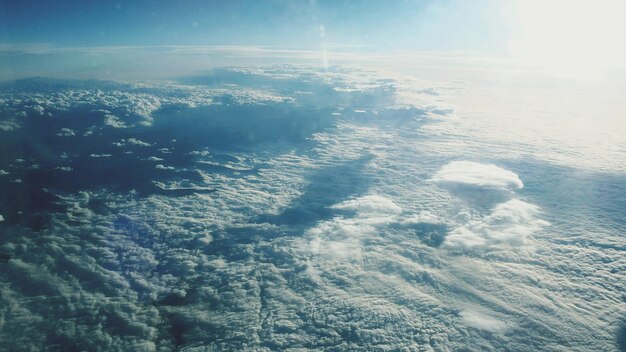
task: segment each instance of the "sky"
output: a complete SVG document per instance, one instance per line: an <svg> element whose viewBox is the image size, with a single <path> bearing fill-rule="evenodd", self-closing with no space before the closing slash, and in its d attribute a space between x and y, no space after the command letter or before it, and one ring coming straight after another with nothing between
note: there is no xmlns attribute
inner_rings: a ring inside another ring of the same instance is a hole
<svg viewBox="0 0 626 352"><path fill-rule="evenodd" d="M101 78L117 71L117 78L140 72L143 79L162 77L159 67L169 66L168 71L213 67L228 62L228 57L213 55L208 59L182 55L180 49L174 57L164 52L145 52L146 48L198 47L209 48L261 48L265 50L297 50L321 53L323 65L329 64L329 54L334 52L371 53L391 55L402 53L432 53L461 56L476 55L514 59L520 67L545 69L566 77L626 76L626 48L621 37L626 31L626 23L619 17L626 9L626 4L620 0L576 1L555 0L541 1L452 0L342 1L315 0L223 1L143 1L121 2L97 1L17 1L1 0L0 5L0 63L6 68L0 74L0 81L37 75L72 78ZM159 62L144 71L135 64L139 62ZM92 77L85 76L85 71L92 72Z"/></svg>
<svg viewBox="0 0 626 352"><path fill-rule="evenodd" d="M547 68L568 76L614 75L615 69L622 75L626 66L626 48L621 37L626 31L626 23L619 18L626 8L626 4L619 0L575 1L556 0L540 1L453 0L341 1L316 0L222 1L143 1L121 2L99 1L24 1L2 0L0 4L0 62L6 68L0 76L3 80L31 75L62 76L84 76L83 71L98 73L117 71L130 62L137 62L137 52L150 48L190 46L199 47L261 47L267 50L300 50L334 52L378 53L390 54L422 52L462 55L480 55L513 58L523 66ZM170 65L170 71L196 64L193 57L164 58L160 54L158 65ZM103 55L103 51L116 53L101 60L94 57ZM107 62L107 68L95 70L94 66L103 67L99 62ZM141 61L151 61L144 52Z"/></svg>
<svg viewBox="0 0 626 352"><path fill-rule="evenodd" d="M406 1L320 1L310 0L288 1L281 0L261 1L142 1L124 2L96 1L3 1L0 10L3 26L0 41L7 43L48 43L64 46L170 45L244 45L307 46L316 45L322 41L347 45L366 45L384 47L423 49L472 49L500 45L496 31L504 28L493 12L496 8L487 0L468 2L442 0Z"/></svg>

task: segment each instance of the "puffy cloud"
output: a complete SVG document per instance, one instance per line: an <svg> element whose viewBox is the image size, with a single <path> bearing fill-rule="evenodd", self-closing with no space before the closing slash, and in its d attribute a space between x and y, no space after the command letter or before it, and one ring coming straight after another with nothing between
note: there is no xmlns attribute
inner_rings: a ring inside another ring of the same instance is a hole
<svg viewBox="0 0 626 352"><path fill-rule="evenodd" d="M460 219L466 218L447 234L442 244L443 248L454 251L481 251L503 246L515 247L524 245L528 237L548 224L539 218L540 210L538 206L513 198L515 190L523 188L523 183L515 173L492 164L484 164L466 161L455 161L443 166L430 180L448 189L451 193L467 202L481 211L476 215L470 213L460 212Z"/></svg>
<svg viewBox="0 0 626 352"><path fill-rule="evenodd" d="M354 211L361 216L366 215L392 215L402 213L402 208L397 205L391 200L379 195L370 195L351 200L346 201L332 206L333 209L346 210Z"/></svg>
<svg viewBox="0 0 626 352"><path fill-rule="evenodd" d="M362 254L362 241L380 234L381 229L398 222L398 215L402 213L402 208L395 204L391 199L378 195L368 195L345 201L331 206L330 209L341 210L347 210L355 213L352 217L337 216L330 220L321 222L307 231L308 243L303 245L305 250L329 260L361 260Z"/></svg>
<svg viewBox="0 0 626 352"><path fill-rule="evenodd" d="M152 146L152 144L151 144L135 138L130 138L126 140L127 143L133 145L137 146L148 147Z"/></svg>
<svg viewBox="0 0 626 352"><path fill-rule="evenodd" d="M523 184L519 177L515 173L492 164L485 164L468 161L454 161L443 166L430 180L444 188L459 198L475 206L489 208L495 205L511 198L515 190L523 188Z"/></svg>
<svg viewBox="0 0 626 352"><path fill-rule="evenodd" d="M71 137L76 135L74 131L72 129L68 128L61 128L57 134L55 135L62 137Z"/></svg>
<svg viewBox="0 0 626 352"><path fill-rule="evenodd" d="M491 246L504 244L512 246L519 246L524 244L528 236L539 230L548 224L546 221L542 220L537 217L540 211L539 207L517 199L513 199L497 205L489 215L478 219L472 220L468 223L451 231L446 237L443 247L448 249L462 251L480 249Z"/></svg>
<svg viewBox="0 0 626 352"><path fill-rule="evenodd" d="M115 128L127 128L128 126L120 119L117 116L109 114L105 114L104 116L104 120L103 125L108 126Z"/></svg>
<svg viewBox="0 0 626 352"><path fill-rule="evenodd" d="M20 128L20 124L12 120L4 120L0 121L0 130L1 130L6 132L15 130L19 128Z"/></svg>
<svg viewBox="0 0 626 352"><path fill-rule="evenodd" d="M120 141L112 144L118 147L122 147L128 145L143 147L150 147L153 145L149 143L133 137L127 139L123 139Z"/></svg>
<svg viewBox="0 0 626 352"><path fill-rule="evenodd" d="M454 187L458 186L465 187L474 187L484 189L507 190L513 190L523 188L523 183L515 173L492 164L485 164L468 161L454 161L442 167L433 177L432 180L437 183L446 186Z"/></svg>

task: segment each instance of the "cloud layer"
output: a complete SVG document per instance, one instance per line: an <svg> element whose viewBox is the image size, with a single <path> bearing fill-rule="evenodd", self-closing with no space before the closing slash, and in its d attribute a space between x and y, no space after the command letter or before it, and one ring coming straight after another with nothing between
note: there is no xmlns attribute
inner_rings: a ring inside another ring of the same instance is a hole
<svg viewBox="0 0 626 352"><path fill-rule="evenodd" d="M14 121L19 127L1 130L0 174L0 226L0 339L14 351L47 349L167 351L222 350L408 351L483 350L614 350L615 325L623 309L623 244L618 219L605 228L568 192L555 192L564 178L536 163L522 167L510 160L465 159L463 147L452 157L437 146L451 136L430 136L427 127L452 117L454 109L443 103L446 89L440 86L402 91L409 83L383 79L371 72L337 68L279 66L223 69L177 82L148 82L130 85L101 82L48 81L18 82L2 93L0 121ZM584 191L604 201L603 206L619 209L619 198L605 197L604 189L623 190L623 178L590 178ZM433 104L405 103L415 91ZM572 218L553 216L561 208L569 211ZM496 165L511 165L520 175Z"/></svg>

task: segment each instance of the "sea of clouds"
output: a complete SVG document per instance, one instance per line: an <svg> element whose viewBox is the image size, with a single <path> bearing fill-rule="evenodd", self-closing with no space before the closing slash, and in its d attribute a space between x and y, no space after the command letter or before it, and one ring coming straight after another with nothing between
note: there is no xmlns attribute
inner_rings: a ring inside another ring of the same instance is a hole
<svg viewBox="0 0 626 352"><path fill-rule="evenodd" d="M216 69L204 75L173 81L131 83L30 79L5 84L0 95L0 323L0 350L181 351L245 350L410 351L496 350L545 351L624 350L626 293L623 198L609 196L626 190L624 175L580 174L569 178L571 189L562 184L571 171L536 160L509 159L487 154L468 159L461 144L454 155L437 147L439 137L425 128L456 116L441 87L420 87L382 77L373 72L336 67L276 66ZM571 190L581 186L584 200Z"/></svg>

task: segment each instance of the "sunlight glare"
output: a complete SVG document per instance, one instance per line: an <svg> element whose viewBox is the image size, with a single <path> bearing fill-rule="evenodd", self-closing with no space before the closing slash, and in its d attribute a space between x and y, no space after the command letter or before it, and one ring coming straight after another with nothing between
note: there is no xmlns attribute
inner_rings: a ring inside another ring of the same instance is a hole
<svg viewBox="0 0 626 352"><path fill-rule="evenodd" d="M597 75L608 69L626 64L626 47L623 36L626 32L626 22L622 19L626 11L626 2L619 0L600 0L596 1L574 0L517 0L516 7L517 35L509 42L509 50L512 55L520 57L525 64L549 69L561 74L578 76Z"/></svg>

